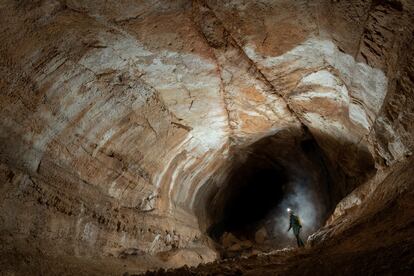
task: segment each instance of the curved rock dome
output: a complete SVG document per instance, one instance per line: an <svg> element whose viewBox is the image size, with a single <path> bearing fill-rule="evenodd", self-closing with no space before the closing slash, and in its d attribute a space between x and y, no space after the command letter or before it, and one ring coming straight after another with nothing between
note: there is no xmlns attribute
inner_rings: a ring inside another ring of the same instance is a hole
<svg viewBox="0 0 414 276"><path fill-rule="evenodd" d="M412 0L233 0L229 1L203 0L124 0L120 1L70 0L2 0L0 4L0 192L0 272L10 275L126 275L158 269L213 263L189 270L185 268L171 273L214 274L224 270L220 259L237 258L225 265L229 274L330 274L346 268L343 273L379 274L408 273L413 267L414 124L414 5ZM293 208L302 220L302 235L307 241L306 249L297 250L293 235L286 232L288 225L287 207ZM278 263L286 264L282 271Z"/></svg>

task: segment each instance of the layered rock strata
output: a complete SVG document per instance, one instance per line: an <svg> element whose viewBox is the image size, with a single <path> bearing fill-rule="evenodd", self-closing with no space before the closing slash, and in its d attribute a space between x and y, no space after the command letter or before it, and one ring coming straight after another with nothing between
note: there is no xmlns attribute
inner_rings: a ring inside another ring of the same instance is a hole
<svg viewBox="0 0 414 276"><path fill-rule="evenodd" d="M413 150L414 121L413 82L414 78L413 19L414 5L409 1L305 1L129 1L5 1L0 2L0 90L0 128L1 194L0 209L2 256L17 256L14 261L1 264L9 270L31 268L30 259L73 258L75 268L79 259L115 260L114 270L123 265L121 259L132 255L150 259L137 268L130 264L134 271L144 271L151 267L183 265L211 261L218 257L205 230L218 218L208 212L212 199L225 191L231 173L240 163L240 152L247 160L253 144L269 137L276 142L267 150L277 157L283 148L293 156L300 143L309 139L315 142L332 185L329 191L323 190L327 215L340 200L362 184L372 182L391 166L404 162ZM361 201L352 200L352 195L342 202L329 223L334 225L339 214ZM280 158L294 175L296 158ZM180 255L158 255L172 250Z"/></svg>

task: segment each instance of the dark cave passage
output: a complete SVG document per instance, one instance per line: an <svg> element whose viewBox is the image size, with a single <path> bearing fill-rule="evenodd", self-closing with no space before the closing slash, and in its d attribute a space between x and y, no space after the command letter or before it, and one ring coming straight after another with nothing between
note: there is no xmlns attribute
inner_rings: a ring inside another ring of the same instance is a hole
<svg viewBox="0 0 414 276"><path fill-rule="evenodd" d="M215 191L206 207L206 212L211 222L207 230L208 234L219 243L224 233L231 233L240 239L255 242L255 233L261 229L266 232L267 244L274 248L283 247L293 241L286 231L288 227L288 216L286 212L287 207L293 208L300 216L303 222L303 235L306 236L312 233L322 225L336 202L332 197L334 191L330 165L325 162L322 151L313 139L281 139L276 136L265 138L240 151L223 185Z"/></svg>
<svg viewBox="0 0 414 276"><path fill-rule="evenodd" d="M228 182L227 187L227 199L223 207L222 220L211 229L211 233L213 237L219 236L224 232L233 232L243 236L253 232L264 219L268 216L269 212L277 206L282 201L288 178L282 167L275 163L264 160L253 158L235 170Z"/></svg>

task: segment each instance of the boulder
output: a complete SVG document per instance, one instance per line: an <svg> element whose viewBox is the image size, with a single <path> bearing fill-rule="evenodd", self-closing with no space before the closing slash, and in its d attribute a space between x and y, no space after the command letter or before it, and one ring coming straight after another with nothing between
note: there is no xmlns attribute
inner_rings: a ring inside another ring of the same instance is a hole
<svg viewBox="0 0 414 276"><path fill-rule="evenodd" d="M259 244L263 244L267 238L268 236L267 229L266 231L265 227L264 227L260 228L260 229L256 231L255 236L255 242Z"/></svg>

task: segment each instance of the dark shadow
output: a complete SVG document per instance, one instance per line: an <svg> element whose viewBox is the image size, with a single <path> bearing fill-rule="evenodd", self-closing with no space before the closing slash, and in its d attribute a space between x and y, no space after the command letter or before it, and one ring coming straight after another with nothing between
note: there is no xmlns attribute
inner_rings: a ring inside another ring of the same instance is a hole
<svg viewBox="0 0 414 276"><path fill-rule="evenodd" d="M335 156L339 162L332 162L311 135L301 135L288 129L273 136L266 137L244 148L233 148L233 154L229 166L223 166L217 177L212 177L200 190L196 198L197 205L195 209L202 229L208 233L211 238L220 243L222 235L226 232L233 233L238 239L256 242L255 235L264 229L267 234L267 244L274 248L280 248L286 245L286 231L288 224L285 220L287 215L284 209L288 206L299 212L304 222L302 233L305 238L322 226L333 210L338 201L355 188L373 168L371 159L367 158L365 152L353 150L349 146L345 149L330 137L318 137L320 141L332 148L339 146Z"/></svg>
<svg viewBox="0 0 414 276"><path fill-rule="evenodd" d="M271 210L283 199L283 188L288 179L282 167L275 163L263 160L258 157L253 157L234 171L228 182L225 193L227 198L223 207L221 220L210 228L210 232L211 236L217 239L225 232L232 232L244 236L249 236L266 217Z"/></svg>

